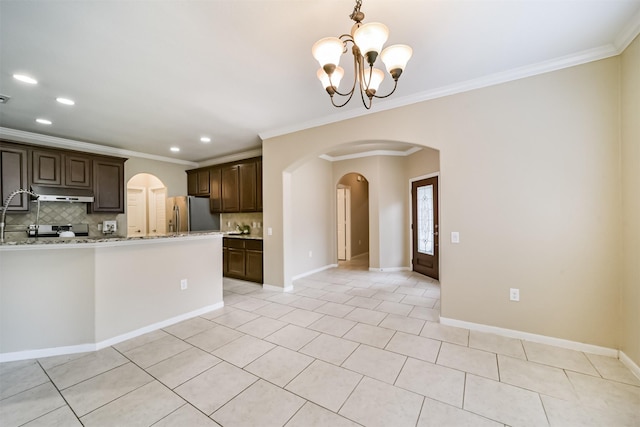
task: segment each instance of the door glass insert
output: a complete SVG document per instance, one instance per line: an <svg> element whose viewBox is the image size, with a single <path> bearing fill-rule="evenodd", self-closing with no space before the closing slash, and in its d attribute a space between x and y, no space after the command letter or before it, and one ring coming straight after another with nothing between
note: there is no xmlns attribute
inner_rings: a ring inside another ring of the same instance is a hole
<svg viewBox="0 0 640 427"><path fill-rule="evenodd" d="M429 185L425 186L417 187L417 222L418 230L417 234L418 252L429 255L434 255L434 223L433 200L433 185Z"/></svg>

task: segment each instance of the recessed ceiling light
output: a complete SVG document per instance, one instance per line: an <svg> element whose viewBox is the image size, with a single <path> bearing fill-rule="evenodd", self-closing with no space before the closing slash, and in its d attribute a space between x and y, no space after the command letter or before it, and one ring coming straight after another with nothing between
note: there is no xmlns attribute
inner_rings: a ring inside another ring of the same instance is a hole
<svg viewBox="0 0 640 427"><path fill-rule="evenodd" d="M169 149L173 152L179 152L180 150L180 148L178 147L172 147Z"/></svg>
<svg viewBox="0 0 640 427"><path fill-rule="evenodd" d="M58 102L65 105L73 105L76 103L72 100L67 98L59 97L55 99Z"/></svg>
<svg viewBox="0 0 640 427"><path fill-rule="evenodd" d="M51 125L53 123L50 120L41 118L37 118L36 121L37 122L41 124L47 125Z"/></svg>
<svg viewBox="0 0 640 427"><path fill-rule="evenodd" d="M211 138L209 137L204 136L200 138L200 141L206 143L207 143L211 142Z"/></svg>
<svg viewBox="0 0 640 427"><path fill-rule="evenodd" d="M39 82L38 81L31 77L26 75L18 74L14 74L13 76L15 79L25 83L32 84L36 84Z"/></svg>

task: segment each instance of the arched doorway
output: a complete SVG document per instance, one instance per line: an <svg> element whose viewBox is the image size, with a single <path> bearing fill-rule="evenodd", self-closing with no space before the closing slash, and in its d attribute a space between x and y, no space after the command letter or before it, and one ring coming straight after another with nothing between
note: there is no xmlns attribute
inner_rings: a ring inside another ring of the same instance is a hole
<svg viewBox="0 0 640 427"><path fill-rule="evenodd" d="M336 187L336 225L337 257L339 263L356 263L368 268L369 242L369 184L367 179L359 173L348 173L341 177Z"/></svg>
<svg viewBox="0 0 640 427"><path fill-rule="evenodd" d="M166 201L167 193L167 189L163 182L154 175L145 173L141 173L132 177L127 184L127 237L139 237L146 236L163 235L167 233Z"/></svg>

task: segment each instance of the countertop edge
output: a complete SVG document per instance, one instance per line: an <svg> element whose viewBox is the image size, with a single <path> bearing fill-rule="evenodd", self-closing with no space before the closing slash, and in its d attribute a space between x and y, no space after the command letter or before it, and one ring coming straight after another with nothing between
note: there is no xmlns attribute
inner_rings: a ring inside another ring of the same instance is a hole
<svg viewBox="0 0 640 427"><path fill-rule="evenodd" d="M148 237L121 237L100 239L95 241L88 239L81 241L84 239L71 238L65 241L44 242L40 243L29 243L15 244L7 243L0 245L0 251L56 249L89 248L95 248L121 246L138 245L168 243L217 238L221 238L226 234L222 232L205 232L203 233L194 233L175 235Z"/></svg>

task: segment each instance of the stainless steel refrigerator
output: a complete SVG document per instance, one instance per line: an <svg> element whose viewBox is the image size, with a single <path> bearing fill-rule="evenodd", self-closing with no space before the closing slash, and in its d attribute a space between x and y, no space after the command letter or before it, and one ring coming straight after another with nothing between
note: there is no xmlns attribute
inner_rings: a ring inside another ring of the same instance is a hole
<svg viewBox="0 0 640 427"><path fill-rule="evenodd" d="M199 231L220 231L220 214L211 214L210 209L209 198L203 198L190 196L167 197L167 211L168 225L167 229L169 233Z"/></svg>

